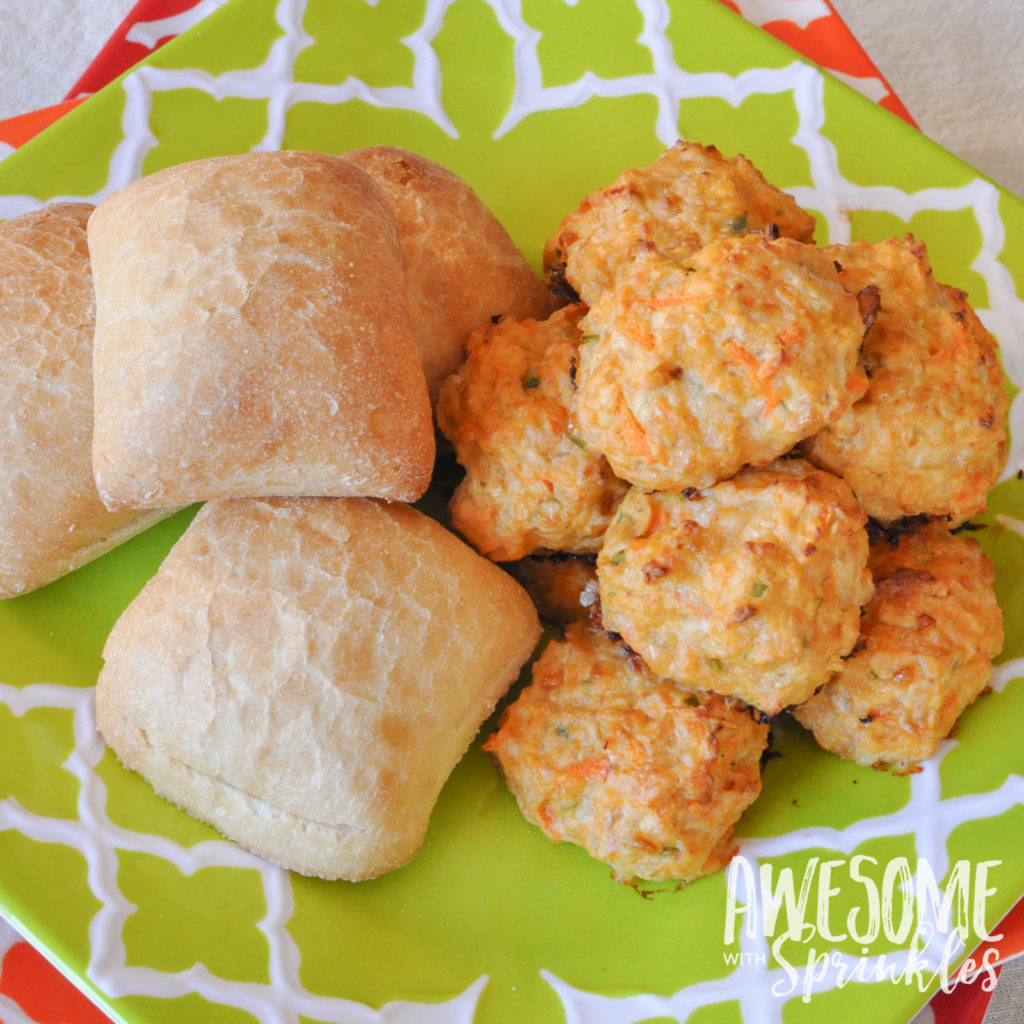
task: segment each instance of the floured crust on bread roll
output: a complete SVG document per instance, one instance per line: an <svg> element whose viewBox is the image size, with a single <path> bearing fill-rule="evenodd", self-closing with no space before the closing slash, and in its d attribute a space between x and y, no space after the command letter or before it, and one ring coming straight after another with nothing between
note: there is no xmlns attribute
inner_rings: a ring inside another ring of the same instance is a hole
<svg viewBox="0 0 1024 1024"><path fill-rule="evenodd" d="M366 174L336 157L300 152L259 152L203 160L170 168L135 182L104 200L91 217L88 233L96 290L94 471L100 494L109 508L176 504L221 497L277 495L370 495L407 501L420 497L429 482L435 452L430 405L408 310L395 225L384 193Z"/></svg>
<svg viewBox="0 0 1024 1024"><path fill-rule="evenodd" d="M94 302L85 227L92 208L89 204L58 204L11 219L0 226L0 413L4 426L0 436L0 598L31 591L92 560L165 515L165 511L109 513L94 486L91 463Z"/></svg>
<svg viewBox="0 0 1024 1024"><path fill-rule="evenodd" d="M497 316L545 320L557 305L550 290L530 267L500 222L462 178L443 166L411 152L391 146L378 146L341 154L344 160L364 170L380 185L391 203L403 256L409 305L432 402L445 378L458 369L465 357L465 341L469 334Z"/></svg>
<svg viewBox="0 0 1024 1024"><path fill-rule="evenodd" d="M204 506L151 581L115 624L106 644L96 695L97 726L121 762L146 777L158 793L263 857L304 874L355 880L376 876L409 862L421 844L430 813L447 776L532 651L541 633L535 610L522 587L435 521L407 506L364 499L270 498L213 501Z"/></svg>

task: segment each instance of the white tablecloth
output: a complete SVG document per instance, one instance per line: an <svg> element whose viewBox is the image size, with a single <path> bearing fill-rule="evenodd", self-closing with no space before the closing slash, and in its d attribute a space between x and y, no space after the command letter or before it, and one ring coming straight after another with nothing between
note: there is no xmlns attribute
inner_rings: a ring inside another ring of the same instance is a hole
<svg viewBox="0 0 1024 1024"><path fill-rule="evenodd" d="M1020 196L1024 196L1024 5L1018 0L833 0L833 4L925 133Z"/></svg>
<svg viewBox="0 0 1024 1024"><path fill-rule="evenodd" d="M0 0L0 119L54 104L62 100L134 5L135 0Z"/></svg>

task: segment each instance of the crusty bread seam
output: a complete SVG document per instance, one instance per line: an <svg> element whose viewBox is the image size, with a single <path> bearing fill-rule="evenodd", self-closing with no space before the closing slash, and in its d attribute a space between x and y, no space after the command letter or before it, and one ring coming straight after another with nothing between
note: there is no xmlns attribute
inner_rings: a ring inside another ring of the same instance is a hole
<svg viewBox="0 0 1024 1024"><path fill-rule="evenodd" d="M273 805L267 801L233 784L219 775L213 775L203 772L172 754L163 751L151 744L144 729L136 728L138 733L144 741L146 749L156 756L162 758L179 766L195 778L207 781L239 795L256 807L273 816L281 816L293 821L312 825L341 836L357 835L368 836L379 834L381 830L372 830L348 824L340 825L332 824L296 814ZM119 764L130 770L135 770L132 765L118 757ZM170 801L181 807L174 798L170 797Z"/></svg>

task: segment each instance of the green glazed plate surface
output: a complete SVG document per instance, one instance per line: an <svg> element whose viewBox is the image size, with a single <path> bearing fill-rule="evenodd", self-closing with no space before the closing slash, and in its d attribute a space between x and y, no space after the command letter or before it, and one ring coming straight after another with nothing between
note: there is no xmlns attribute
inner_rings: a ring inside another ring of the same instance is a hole
<svg viewBox="0 0 1024 1024"><path fill-rule="evenodd" d="M643 894L610 881L608 870L574 847L551 844L524 821L477 743L441 794L423 850L411 865L373 882L347 885L292 877L253 858L153 795L145 782L119 768L93 731L91 697L106 633L188 522L184 512L64 580L0 605L0 909L119 1022L208 1024L434 1024L588 1024L908 1021L963 953L939 927L923 954L928 918L919 930L910 894L908 933L899 935L902 881L932 873L942 884L969 876L967 948L1024 893L1024 683L1024 495L1022 447L1017 441L977 537L996 565L1008 640L993 685L920 774L903 778L862 769L821 752L791 722L779 720L762 796L740 823L742 868L795 879L794 900L772 921L742 909L743 886L731 895L724 874ZM912 232L926 241L939 279L964 288L1001 344L1015 394L1024 380L1024 206L900 121L820 72L712 0L234 0L0 164L0 218L61 198L96 199L140 175L189 159L256 148L342 150L386 142L413 149L449 166L476 187L536 267L545 238L587 192L652 159L679 135L744 154L818 216L820 242ZM887 894L897 913L877 935L865 934L872 892ZM1020 403L1013 404L1014 434L1024 437Z"/></svg>

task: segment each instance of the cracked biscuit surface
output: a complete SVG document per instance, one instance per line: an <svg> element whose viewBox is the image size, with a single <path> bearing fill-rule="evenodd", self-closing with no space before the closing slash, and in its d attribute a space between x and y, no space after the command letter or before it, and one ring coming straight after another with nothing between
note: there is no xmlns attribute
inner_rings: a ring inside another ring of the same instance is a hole
<svg viewBox="0 0 1024 1024"><path fill-rule="evenodd" d="M592 303L602 290L609 288L638 245L649 244L682 260L716 238L775 228L779 234L805 242L813 240L814 220L791 196L767 182L753 164L743 156L725 157L717 148L680 140L649 166L627 170L611 184L587 196L576 210L565 217L545 248L545 266L551 271L564 265L564 276L585 302Z"/></svg>
<svg viewBox="0 0 1024 1024"><path fill-rule="evenodd" d="M824 252L841 265L840 279L853 293L873 284L878 289L881 305L863 343L863 360L870 378L866 394L839 418L803 444L807 459L847 480L868 515L886 523L911 515L947 516L954 526L985 510L987 490L996 483L1006 463L1008 399L996 341L983 326L962 292L935 280L924 244L908 236L876 243L862 242L828 247Z"/></svg>
<svg viewBox="0 0 1024 1024"><path fill-rule="evenodd" d="M687 495L631 489L608 531L597 564L604 624L622 635L658 674L681 680L690 686L736 696L770 714L805 700L828 679L857 640L860 610L871 594L866 519L842 480L792 458L761 469L747 469L713 487Z"/></svg>
<svg viewBox="0 0 1024 1024"><path fill-rule="evenodd" d="M991 676L991 660L1003 647L1002 615L993 590L994 568L974 539L950 533L942 523L933 521L920 530L902 534L895 545L884 539L872 540L870 563L876 593L865 609L858 646L825 687L792 712L798 721L812 732L821 746L863 765L885 764L901 771L930 756L964 709L977 698Z"/></svg>
<svg viewBox="0 0 1024 1024"><path fill-rule="evenodd" d="M818 249L789 239L749 235L713 241L685 263L650 248L642 250L617 280L614 289L601 294L580 324L584 339L572 408L574 429L587 444L605 454L617 475L643 487L665 490L707 486L736 472L745 464L765 465L843 414L868 386L857 356L865 328L856 298L843 289L831 260Z"/></svg>
<svg viewBox="0 0 1024 1024"><path fill-rule="evenodd" d="M453 525L482 553L498 561L514 561L539 550L596 553L607 524L628 486L615 478L605 458L579 441L570 431L568 407L574 387L573 376L580 342L579 321L585 309L578 303L558 311L546 320L503 320L470 336L467 361L443 385L438 406L438 425L455 447L457 458L467 472L449 504Z"/></svg>
<svg viewBox="0 0 1024 1024"><path fill-rule="evenodd" d="M47 207L15 217L0 225L0 417L5 425L0 438L0 598L12 597L36 589L94 559L170 513L168 509L108 511L97 492L92 469L94 290L85 229L94 207L83 203L54 203Z"/></svg>
<svg viewBox="0 0 1024 1024"><path fill-rule="evenodd" d="M571 624L563 640L552 640L534 666L532 682L503 714L500 727L484 746L495 755L524 815L539 826L550 839L580 844L590 855L611 865L617 879L691 879L723 868L736 850L732 826L761 790L760 759L768 738L768 724L739 701L693 690L654 675L639 658L592 623Z"/></svg>

